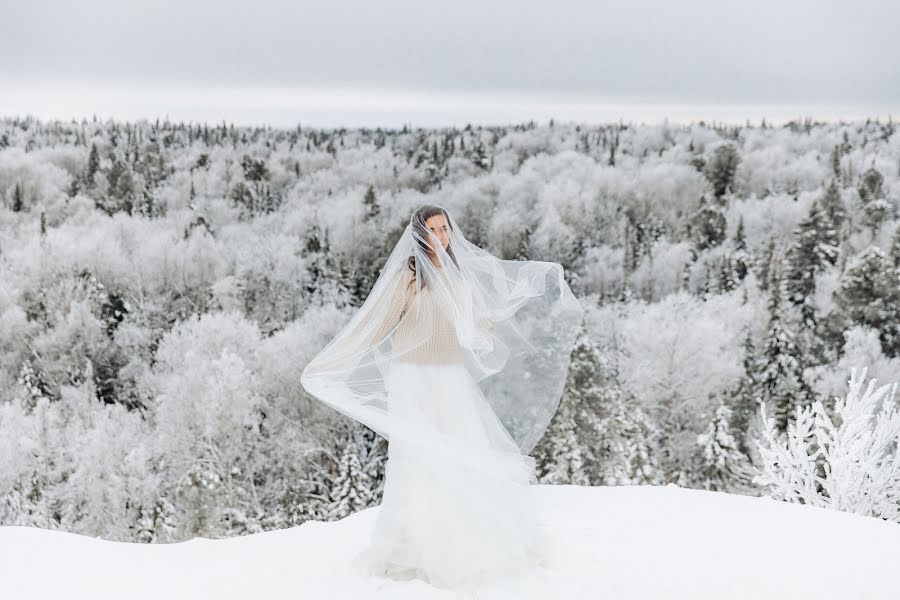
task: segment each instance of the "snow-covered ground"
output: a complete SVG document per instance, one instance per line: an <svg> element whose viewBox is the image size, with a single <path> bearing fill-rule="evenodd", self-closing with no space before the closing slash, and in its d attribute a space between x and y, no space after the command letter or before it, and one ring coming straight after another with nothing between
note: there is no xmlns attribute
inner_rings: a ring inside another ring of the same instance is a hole
<svg viewBox="0 0 900 600"><path fill-rule="evenodd" d="M695 600L708 599L799 600L898 599L900 583L896 576L896 561L900 553L900 525L878 519L766 499L686 489L672 485L607 487L541 486L537 489L544 524L554 535L550 564L524 580L502 582L476 591L477 599L576 598ZM61 532L21 527L0 527L0 598L25 599L261 599L453 598L458 596L418 580L398 581L360 577L349 570L349 559L367 540L379 507L373 507L333 523L309 522L295 528L223 540L198 538L183 543L163 545L127 544Z"/></svg>

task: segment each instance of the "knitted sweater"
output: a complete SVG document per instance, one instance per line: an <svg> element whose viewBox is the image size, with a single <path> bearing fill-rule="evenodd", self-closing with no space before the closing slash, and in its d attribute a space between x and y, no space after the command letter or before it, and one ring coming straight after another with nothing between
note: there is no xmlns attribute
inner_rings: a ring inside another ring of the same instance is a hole
<svg viewBox="0 0 900 600"><path fill-rule="evenodd" d="M451 321L439 306L437 296L433 295L430 285L418 290L413 272L404 267L391 280L387 289L387 311L371 311L382 314L372 333L366 341L369 346L381 341L396 327L391 340L392 347L399 352L398 361L419 364L460 364L464 361L458 337ZM421 327L427 327L429 322L432 330L423 344L414 345L421 336ZM494 323L486 319L482 325L493 331ZM367 319L361 320L360 327L364 326L372 319L370 311Z"/></svg>

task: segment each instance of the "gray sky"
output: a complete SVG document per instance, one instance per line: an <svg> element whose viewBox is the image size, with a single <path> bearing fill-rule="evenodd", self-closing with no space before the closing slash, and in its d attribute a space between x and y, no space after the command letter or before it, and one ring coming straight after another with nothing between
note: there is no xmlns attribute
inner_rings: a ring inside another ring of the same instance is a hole
<svg viewBox="0 0 900 600"><path fill-rule="evenodd" d="M428 125L537 119L698 119L791 118L801 115L829 118L900 115L900 80L898 76L900 3L890 0L805 0L555 1L551 2L446 0L439 2L400 0L337 1L260 0L250 3L175 0L1 0L0 5L0 114L35 114L39 116L169 116L175 119L332 125L419 124Z"/></svg>

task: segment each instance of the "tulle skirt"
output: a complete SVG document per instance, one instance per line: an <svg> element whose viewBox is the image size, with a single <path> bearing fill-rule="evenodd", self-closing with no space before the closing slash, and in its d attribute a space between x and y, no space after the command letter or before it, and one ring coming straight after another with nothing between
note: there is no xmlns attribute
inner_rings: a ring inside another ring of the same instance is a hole
<svg viewBox="0 0 900 600"><path fill-rule="evenodd" d="M369 545L355 560L371 574L402 578L417 577L439 587L458 589L516 574L543 563L545 539L536 517L532 483L536 483L534 458L522 454L485 399L482 392L463 365L425 365L394 362L386 378L391 426L383 496Z"/></svg>

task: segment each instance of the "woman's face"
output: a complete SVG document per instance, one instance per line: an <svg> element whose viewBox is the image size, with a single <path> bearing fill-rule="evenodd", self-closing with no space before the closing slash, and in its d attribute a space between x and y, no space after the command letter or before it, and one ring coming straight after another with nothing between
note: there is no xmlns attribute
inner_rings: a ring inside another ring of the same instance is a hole
<svg viewBox="0 0 900 600"><path fill-rule="evenodd" d="M449 241L449 225L444 214L440 213L425 220L425 224L429 229L438 239L441 243L444 250L448 247ZM429 235L429 245L431 245L431 240Z"/></svg>

